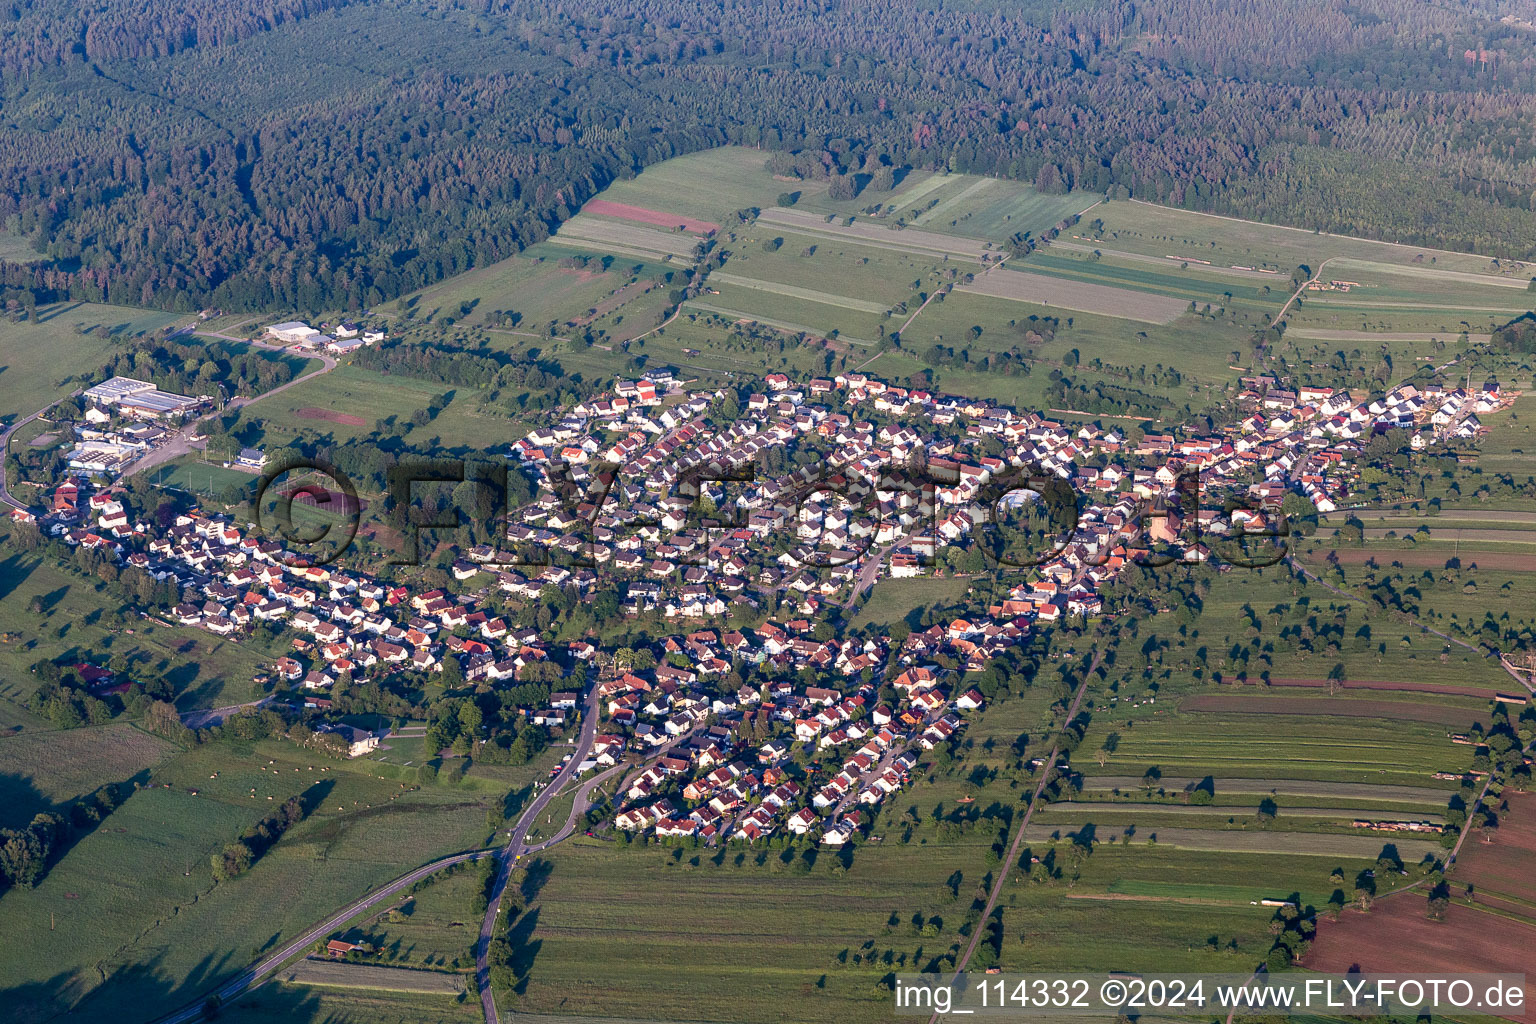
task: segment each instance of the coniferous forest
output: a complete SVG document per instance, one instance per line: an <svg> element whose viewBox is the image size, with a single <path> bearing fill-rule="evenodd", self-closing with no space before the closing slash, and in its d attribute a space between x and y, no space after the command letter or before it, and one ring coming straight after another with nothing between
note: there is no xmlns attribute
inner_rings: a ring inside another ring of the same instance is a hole
<svg viewBox="0 0 1536 1024"><path fill-rule="evenodd" d="M1037 0L422 0L96 0L0 0L0 224L38 256L0 262L0 298L105 300L170 308L307 309L368 306L540 241L604 185L673 155L729 142L764 148L776 171L830 179L848 191L905 167L939 167L1018 178L1048 191L1083 188L1295 225L1518 258L1536 256L1536 4L1405 0L1130 0L1050 4Z"/></svg>

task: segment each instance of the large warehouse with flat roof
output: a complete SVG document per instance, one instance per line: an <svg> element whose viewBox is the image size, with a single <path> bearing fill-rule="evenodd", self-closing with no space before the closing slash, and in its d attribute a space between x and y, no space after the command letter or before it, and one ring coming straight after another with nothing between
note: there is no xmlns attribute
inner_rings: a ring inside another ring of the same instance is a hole
<svg viewBox="0 0 1536 1024"><path fill-rule="evenodd" d="M136 417L163 418L182 416L195 409L201 404L201 400L161 391L150 382L117 376L83 391L84 396L94 405L114 408L123 415Z"/></svg>

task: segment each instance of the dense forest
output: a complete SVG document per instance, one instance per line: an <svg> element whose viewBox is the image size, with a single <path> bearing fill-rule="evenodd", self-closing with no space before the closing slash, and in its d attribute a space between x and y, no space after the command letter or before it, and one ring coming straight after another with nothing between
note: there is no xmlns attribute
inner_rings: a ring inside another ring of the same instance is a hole
<svg viewBox="0 0 1536 1024"><path fill-rule="evenodd" d="M730 142L772 150L776 170L827 178L849 192L906 167L946 167L1028 180L1049 191L1083 188L1332 230L1523 258L1536 256L1536 4L1475 0L1452 7L1415 0L1110 0L1060 6L1032 0L725 0L547 0L266 0L261 4L101 0L88 10L61 0L0 0L0 225L29 241L39 259L0 265L3 297L102 299L172 308L301 309L369 306L539 241L605 184L679 153Z"/></svg>

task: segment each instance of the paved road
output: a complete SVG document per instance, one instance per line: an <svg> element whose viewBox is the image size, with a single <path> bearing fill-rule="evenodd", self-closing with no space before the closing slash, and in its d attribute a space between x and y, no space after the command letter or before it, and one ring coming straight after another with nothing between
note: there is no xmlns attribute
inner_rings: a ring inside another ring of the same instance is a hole
<svg viewBox="0 0 1536 1024"><path fill-rule="evenodd" d="M157 447L124 469L122 474L124 478L152 469L194 451L190 438L194 425L232 410L240 409L283 392L334 370L339 363L335 358L323 353L314 353L313 357L321 360L323 366L257 396L234 398L222 408L214 410L184 424L167 443ZM288 352L284 347L224 334L191 332L200 337L243 343L262 350Z"/></svg>
<svg viewBox="0 0 1536 1024"><path fill-rule="evenodd" d="M501 862L476 947L476 983L479 990L487 1024L500 1024L489 976L489 945L512 870L520 858L535 849L526 843L527 833L544 809L576 774L580 764L590 752L595 736L600 710L598 688L594 679L589 681L590 690L587 697L581 734L570 759L553 782L542 791L524 811L512 829L510 839L499 855Z"/></svg>
<svg viewBox="0 0 1536 1024"><path fill-rule="evenodd" d="M258 700L215 708L195 710L181 713L183 724L192 729L201 729L221 724L224 719L242 710L262 706L270 702L271 697L264 697Z"/></svg>
<svg viewBox="0 0 1536 1024"><path fill-rule="evenodd" d="M985 908L964 952L957 960L951 983L964 971L981 937L1001 895L1002 888L1018 858L1023 839L1034 809L1038 806L1043 790L1051 779L1060 749L1058 745L1054 745L1046 759L1039 782L1021 820L1017 823L1013 840L1000 866ZM1091 679L1103 660L1104 653L1096 651L1089 667L1085 672L1063 719L1063 725L1070 723L1077 713ZM936 1011L928 1024L936 1024L939 1015Z"/></svg>
<svg viewBox="0 0 1536 1024"><path fill-rule="evenodd" d="M452 855L432 862L406 874L352 903L282 947L212 993L174 1013L158 1019L154 1024L183 1024L202 1019L208 996L216 996L224 1005L261 982L265 976L345 924L349 920L370 907L408 888L420 880L450 865L491 855L493 851L475 850Z"/></svg>
<svg viewBox="0 0 1536 1024"><path fill-rule="evenodd" d="M14 508L26 510L28 506L12 495L8 489L3 462L3 455L9 451L9 443L12 436L18 429L44 415L59 402L80 394L82 389L76 389L63 399L59 399L38 411L18 420L0 434L0 500Z"/></svg>

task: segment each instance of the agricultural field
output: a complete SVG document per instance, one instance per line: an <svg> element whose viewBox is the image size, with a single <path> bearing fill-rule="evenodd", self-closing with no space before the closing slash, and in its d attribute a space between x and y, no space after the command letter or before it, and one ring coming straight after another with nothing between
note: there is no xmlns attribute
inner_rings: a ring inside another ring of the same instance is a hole
<svg viewBox="0 0 1536 1024"><path fill-rule="evenodd" d="M0 926L18 933L23 923L53 916L54 929L26 929L35 940L0 966L0 986L12 989L12 1020L40 1021L72 1006L75 1019L125 1022L149 1019L168 1006L190 1000L253 959L367 889L437 856L478 845L484 840L486 797L448 786L421 789L373 774L370 763L327 762L288 743L222 744L187 750L155 768L150 787L139 791L72 848L35 889L9 892L0 904ZM301 793L313 810L240 878L214 884L208 858L281 801Z"/></svg>
<svg viewBox="0 0 1536 1024"><path fill-rule="evenodd" d="M938 203L911 221L924 229L998 240L1020 233L1038 236L1062 221L1096 207L1101 197L1087 192L1077 192L1061 195L1043 193L1024 183L966 175L953 175L945 179L944 188L923 195L923 207L936 198Z"/></svg>
<svg viewBox="0 0 1536 1024"><path fill-rule="evenodd" d="M1138 827L1117 822L1102 825L1054 824L1049 816L1042 816L1042 820L1032 822L1025 833L1025 842L1038 843L1070 839L1091 826L1093 841L1110 844L1127 840L1124 845L1143 843L1185 850L1228 853L1250 853L1292 857L1317 857L1374 860L1386 844L1394 847L1405 864L1416 864L1425 858L1436 858L1444 852L1437 841L1404 838L1396 834L1349 834L1328 832L1286 831L1277 818L1276 828L1255 829L1180 827Z"/></svg>
<svg viewBox="0 0 1536 1024"><path fill-rule="evenodd" d="M1487 702L1472 698L1449 699L1445 702L1413 699L1369 699L1352 696L1314 697L1273 696L1252 694L1232 695L1207 694L1184 699L1178 706L1180 712L1239 713L1243 714L1340 717L1422 722L1452 727L1461 732L1474 721L1485 721L1488 717Z"/></svg>
<svg viewBox="0 0 1536 1024"><path fill-rule="evenodd" d="M1065 278L1005 267L978 276L972 284L959 286L957 290L1025 303L1159 324L1170 323L1186 311L1188 302L1182 298L1149 294L1130 289Z"/></svg>
<svg viewBox="0 0 1536 1024"><path fill-rule="evenodd" d="M1357 969L1363 972L1432 977L1466 970L1469 963L1488 973L1526 974L1529 967L1529 951L1536 943L1536 926L1493 916L1454 898L1441 921L1429 921L1426 912L1427 890L1421 888L1378 901L1368 912L1347 908L1338 921L1320 921L1316 938L1303 962L1309 969L1337 974ZM1527 1008L1536 997L1536 987L1528 979L1525 991ZM1510 1013L1510 1020L1531 1021L1529 1009L1522 1015Z"/></svg>
<svg viewBox="0 0 1536 1024"><path fill-rule="evenodd" d="M1171 710L1144 714L1116 712L1096 715L1082 747L1096 750L1112 730L1119 738L1108 764L1116 769L1158 767L1169 774L1289 778L1419 785L1437 771L1461 771L1469 767L1472 748L1450 744L1445 728L1417 722L1396 722L1317 715L1284 716L1223 713L1182 713Z"/></svg>
<svg viewBox="0 0 1536 1024"><path fill-rule="evenodd" d="M984 258L1001 255L992 244L981 240L960 238L912 228L898 229L895 225L855 217L850 225L845 218L822 216L795 209L774 207L762 210L757 219L759 229L785 230L812 237L837 241L845 244L897 251L940 259L951 258L962 261L968 270L981 264Z"/></svg>
<svg viewBox="0 0 1536 1024"><path fill-rule="evenodd" d="M1455 788L1453 782L1432 786L1402 786L1330 782L1326 781L1218 776L1210 780L1217 795L1224 799L1230 794L1289 797L1304 801L1350 801L1365 806L1426 805L1442 810ZM1096 799L1142 798L1148 789L1143 776L1094 774L1084 778L1082 792ZM1200 777L1164 774L1155 784L1155 790L1180 795L1188 788L1203 781ZM1113 794L1107 797L1096 796L1105 793Z"/></svg>
<svg viewBox="0 0 1536 1024"><path fill-rule="evenodd" d="M1469 887L1475 901L1494 900L1505 910L1527 918L1536 926L1536 878L1530 870L1531 858L1536 855L1536 794L1506 790L1500 796L1491 798L1488 805L1497 813L1498 827L1472 834L1451 875L1453 886L1464 894Z"/></svg>
<svg viewBox="0 0 1536 1024"><path fill-rule="evenodd" d="M886 578L878 581L865 597L853 620L854 628L869 623L889 625L906 620L911 613L931 605L941 605L959 602L969 588L971 581L963 577L939 577L926 575L907 579Z"/></svg>
<svg viewBox="0 0 1536 1024"><path fill-rule="evenodd" d="M1165 261L1159 263L1148 257L1132 258L1070 250L1060 245L1054 245L1020 260L1009 261L1010 268L1040 275L1181 299L1186 303L1191 302L1237 313L1250 324L1267 324L1290 295L1287 280L1284 287L1276 287L1272 281L1255 281L1250 274L1238 279L1202 268Z"/></svg>
<svg viewBox="0 0 1536 1024"><path fill-rule="evenodd" d="M546 244L582 251L592 249L621 256L692 266L694 249L699 245L699 237L686 231L665 231L632 222L585 214L579 214L561 224L558 232Z"/></svg>

